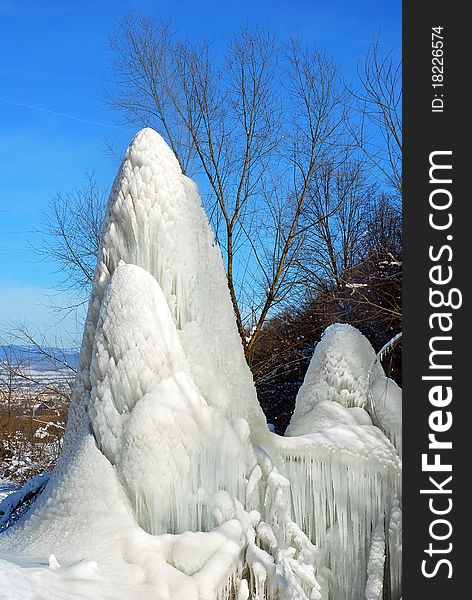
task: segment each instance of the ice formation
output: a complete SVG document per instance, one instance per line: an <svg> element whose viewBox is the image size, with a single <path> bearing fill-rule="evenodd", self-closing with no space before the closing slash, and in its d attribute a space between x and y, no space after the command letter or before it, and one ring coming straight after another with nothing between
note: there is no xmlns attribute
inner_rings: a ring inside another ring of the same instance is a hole
<svg viewBox="0 0 472 600"><path fill-rule="evenodd" d="M370 391L373 409L373 417L395 446L401 457L402 451L402 395L401 388L391 379L382 375L371 383Z"/></svg>
<svg viewBox="0 0 472 600"><path fill-rule="evenodd" d="M398 469L391 467L396 461L396 452L386 442L384 433L401 450L401 390L384 372L369 341L355 328L347 324L335 324L328 327L316 348L297 398L294 413L286 432L286 436L295 436L295 460L286 459L297 521L318 546L336 548L330 562L340 599L351 584L358 590L366 586L366 597L373 598L373 592L383 581L383 565L375 580L372 571L372 560L380 551L379 528L398 508L400 485ZM388 553L397 556L400 551L398 539L388 539ZM300 451L301 439L309 440L305 453ZM393 572L398 581L399 560ZM383 557L385 554L385 533L382 529L383 541ZM396 580L390 587L400 591Z"/></svg>
<svg viewBox="0 0 472 600"><path fill-rule="evenodd" d="M295 410L286 432L290 436L316 432L336 424L355 425L378 425L401 453L401 435L402 413L401 390L395 382L386 376L379 359L367 338L349 324L334 324L327 328L315 350L303 383L297 396Z"/></svg>
<svg viewBox="0 0 472 600"><path fill-rule="evenodd" d="M376 356L367 341L355 329L338 326L329 329L316 349L286 438L270 432L260 408L235 324L223 264L194 184L182 174L175 158L158 133L146 128L136 136L127 152L111 192L63 448L58 467L30 511L0 535L0 598L61 600L66 598L188 600L289 600L373 600L382 596L386 558L393 600L400 598L401 514L399 506L400 459L390 440L398 437L398 420L390 418L389 407L397 404L395 388L380 389L386 374L376 365L372 396L379 410L369 417L367 372Z"/></svg>

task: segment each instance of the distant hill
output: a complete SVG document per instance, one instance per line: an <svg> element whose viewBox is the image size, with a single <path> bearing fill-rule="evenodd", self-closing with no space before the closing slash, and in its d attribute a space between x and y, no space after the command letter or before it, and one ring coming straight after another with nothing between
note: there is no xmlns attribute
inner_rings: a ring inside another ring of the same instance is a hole
<svg viewBox="0 0 472 600"><path fill-rule="evenodd" d="M38 371L48 371L57 369L67 365L75 369L77 368L79 360L79 351L74 349L66 349L50 347L44 348L44 352L41 352L36 348L32 346L16 345L0 345L0 364L6 360L13 363L31 367ZM51 357L57 357L56 361Z"/></svg>

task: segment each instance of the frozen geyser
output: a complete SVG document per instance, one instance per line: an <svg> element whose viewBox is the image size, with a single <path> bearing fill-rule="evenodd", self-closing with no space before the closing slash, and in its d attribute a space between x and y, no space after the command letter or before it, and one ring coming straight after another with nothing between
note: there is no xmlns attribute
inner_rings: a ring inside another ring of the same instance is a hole
<svg viewBox="0 0 472 600"><path fill-rule="evenodd" d="M319 345L300 393L287 438L269 432L243 352L232 311L223 264L194 184L182 174L172 152L157 133L146 128L137 134L127 152L110 195L63 450L57 469L30 511L0 535L0 581L19 598L170 599L286 599L381 600L386 579L392 599L400 599L401 514L399 509L400 459L394 446L367 414L368 374L374 353L367 340L351 327L339 325L329 329ZM376 366L374 396L382 398L378 411L396 440L400 435L398 417L388 410L392 402L382 397L382 386L392 387L380 366Z"/></svg>

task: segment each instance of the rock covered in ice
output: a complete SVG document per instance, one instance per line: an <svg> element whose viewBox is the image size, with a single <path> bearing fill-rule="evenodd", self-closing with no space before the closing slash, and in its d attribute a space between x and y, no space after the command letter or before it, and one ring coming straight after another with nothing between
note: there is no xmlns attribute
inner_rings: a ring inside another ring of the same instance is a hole
<svg viewBox="0 0 472 600"><path fill-rule="evenodd" d="M314 553L300 544L303 534L289 518L289 501L280 502L280 485L286 497L289 483L278 473L268 454L254 445L270 435L257 399L235 324L220 252L215 245L194 184L181 175L173 154L153 130L140 131L129 148L111 193L86 324L64 447L57 470L28 516L2 534L1 549L0 575L20 597L55 598L78 597L113 598L225 598L237 587L241 596L268 581L268 590L278 597L319 598L319 586L314 575ZM264 469L257 464L258 452ZM303 553L303 565L296 558Z"/></svg>

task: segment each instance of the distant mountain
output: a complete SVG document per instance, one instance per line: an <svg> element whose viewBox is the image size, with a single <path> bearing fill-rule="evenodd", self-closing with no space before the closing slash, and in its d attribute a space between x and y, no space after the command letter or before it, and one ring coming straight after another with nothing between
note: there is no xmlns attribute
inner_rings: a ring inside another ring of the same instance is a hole
<svg viewBox="0 0 472 600"><path fill-rule="evenodd" d="M75 349L68 349L49 347L45 347L43 353L33 346L19 345L0 345L0 363L6 361L16 364L22 364L25 366L29 366L39 371L48 371L58 369L67 365L75 369L77 368L79 360L79 351Z"/></svg>

